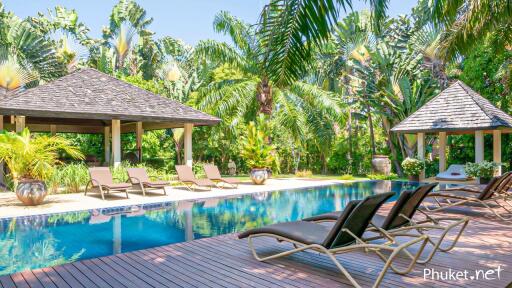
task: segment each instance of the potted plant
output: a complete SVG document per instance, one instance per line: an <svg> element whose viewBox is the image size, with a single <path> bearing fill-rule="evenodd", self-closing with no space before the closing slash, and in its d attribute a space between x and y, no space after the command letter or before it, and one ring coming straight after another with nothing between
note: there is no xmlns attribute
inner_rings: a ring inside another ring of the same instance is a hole
<svg viewBox="0 0 512 288"><path fill-rule="evenodd" d="M22 132L18 133L12 132L4 132L0 133L0 162L3 161L7 166L13 179L17 197L22 202L26 205L37 205L42 203L47 193L47 188L44 181L50 178L54 170L55 165L60 164L58 152L63 152L76 159L84 159L83 154L76 148L71 145L70 141L58 136L43 136L35 137L31 135L29 130L26 127Z"/></svg>
<svg viewBox="0 0 512 288"><path fill-rule="evenodd" d="M425 167L425 162L421 160L413 158L409 158L404 159L401 165L405 174L408 175L409 180L412 181L418 182L419 180L419 175L424 171Z"/></svg>
<svg viewBox="0 0 512 288"><path fill-rule="evenodd" d="M264 184L269 175L268 170L273 166L275 166L276 160L275 147L268 143L268 136L265 128L263 124L257 126L252 120L247 127L247 133L246 137L242 138L242 147L241 156L246 160L247 164L251 169L250 176L254 184L260 185ZM264 121L260 118L258 122L261 123Z"/></svg>
<svg viewBox="0 0 512 288"><path fill-rule="evenodd" d="M486 161L482 161L484 162L476 163L467 163L464 168L467 175L474 178L477 178L479 183L482 184L487 184L494 175L495 172L498 166L498 163Z"/></svg>

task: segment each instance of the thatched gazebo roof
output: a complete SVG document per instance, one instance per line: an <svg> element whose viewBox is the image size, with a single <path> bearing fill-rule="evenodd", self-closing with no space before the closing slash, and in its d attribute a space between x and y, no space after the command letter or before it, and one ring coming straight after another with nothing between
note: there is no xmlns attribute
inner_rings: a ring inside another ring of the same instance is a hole
<svg viewBox="0 0 512 288"><path fill-rule="evenodd" d="M489 101L473 90L461 81L457 81L450 86L400 123L391 129L393 132L404 133L431 133L446 132L449 134L462 134L473 133L477 130L481 130L486 131L499 129L509 133L512 128L512 117L495 106Z"/></svg>
<svg viewBox="0 0 512 288"><path fill-rule="evenodd" d="M135 126L130 123L144 122L144 130L183 127L186 122L195 126L214 125L221 120L175 101L150 92L91 68L84 68L51 82L13 94L0 95L0 115L21 115L26 117L26 125L34 131L49 131L49 125L57 125L57 132L99 133L103 133L103 127L110 125L111 120L115 119L120 120L123 126L123 132L135 132Z"/></svg>

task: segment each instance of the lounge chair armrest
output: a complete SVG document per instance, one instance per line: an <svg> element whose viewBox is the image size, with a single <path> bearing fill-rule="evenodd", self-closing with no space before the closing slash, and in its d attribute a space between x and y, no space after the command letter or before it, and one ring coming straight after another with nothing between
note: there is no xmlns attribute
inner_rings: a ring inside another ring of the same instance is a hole
<svg viewBox="0 0 512 288"><path fill-rule="evenodd" d="M129 177L129 181L132 183L140 184L141 183L140 179L139 179L136 177ZM134 180L136 181L133 181Z"/></svg>
<svg viewBox="0 0 512 288"><path fill-rule="evenodd" d="M453 188L449 188L441 190L438 190L438 192L446 191L449 192L455 192L459 191L475 193L481 193L481 191L476 190L468 188L460 187L455 187Z"/></svg>
<svg viewBox="0 0 512 288"><path fill-rule="evenodd" d="M474 198L465 197L456 195L452 195L440 193L432 193L428 195L427 198L431 198L438 197L454 199L465 200L469 200Z"/></svg>

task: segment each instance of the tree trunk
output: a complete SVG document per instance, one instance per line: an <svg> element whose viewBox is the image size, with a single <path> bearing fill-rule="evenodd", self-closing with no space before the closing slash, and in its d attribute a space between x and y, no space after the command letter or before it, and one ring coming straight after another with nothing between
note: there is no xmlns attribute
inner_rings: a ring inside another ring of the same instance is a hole
<svg viewBox="0 0 512 288"><path fill-rule="evenodd" d="M373 126L373 123L371 113L370 106L367 104L369 128L370 136L371 147L372 153L372 160L375 155L376 155L375 138Z"/></svg>
<svg viewBox="0 0 512 288"><path fill-rule="evenodd" d="M403 176L402 169L401 171L401 166L398 160L398 154L396 148L393 141L392 140L392 135L390 129L391 129L389 121L383 117L382 116L382 121L383 127L387 137L387 143L391 153L392 157L392 161L395 167L396 172L399 176Z"/></svg>
<svg viewBox="0 0 512 288"><path fill-rule="evenodd" d="M267 115L271 115L272 113L273 106L272 89L268 80L265 76L259 84L257 88L257 98L260 108L259 112L264 114Z"/></svg>
<svg viewBox="0 0 512 288"><path fill-rule="evenodd" d="M348 143L349 147L348 152L348 157L350 165L351 165L351 161L353 157L353 147L352 142L353 144L352 133L352 119L351 114L352 112L350 108L349 107L348 118Z"/></svg>

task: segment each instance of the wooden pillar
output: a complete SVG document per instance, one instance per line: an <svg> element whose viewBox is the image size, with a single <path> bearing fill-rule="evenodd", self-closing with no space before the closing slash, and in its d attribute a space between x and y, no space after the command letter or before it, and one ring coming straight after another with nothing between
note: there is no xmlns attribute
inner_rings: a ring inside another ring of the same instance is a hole
<svg viewBox="0 0 512 288"><path fill-rule="evenodd" d="M439 132L439 172L444 172L446 169L446 141L447 139L446 132Z"/></svg>
<svg viewBox="0 0 512 288"><path fill-rule="evenodd" d="M106 164L106 165L110 165L111 158L110 160L111 154L111 137L110 128L111 127L108 126L104 127L104 154L104 160Z"/></svg>
<svg viewBox="0 0 512 288"><path fill-rule="evenodd" d="M188 123L184 125L184 152L185 164L191 167L192 167L193 162L192 147L192 136L193 124Z"/></svg>
<svg viewBox="0 0 512 288"><path fill-rule="evenodd" d="M484 161L484 131L480 130L476 131L475 132L475 163L480 163Z"/></svg>
<svg viewBox="0 0 512 288"><path fill-rule="evenodd" d="M419 160L425 160L425 133L417 133L417 156ZM420 175L420 181L425 179L425 171L422 171Z"/></svg>
<svg viewBox="0 0 512 288"><path fill-rule="evenodd" d="M55 136L56 135L57 127L56 125L50 125L50 132L52 136Z"/></svg>
<svg viewBox="0 0 512 288"><path fill-rule="evenodd" d="M4 119L3 115L0 115L0 130L3 130L4 128L4 124L3 119Z"/></svg>
<svg viewBox="0 0 512 288"><path fill-rule="evenodd" d="M15 119L16 132L20 132L24 130L25 126L25 116L16 116Z"/></svg>
<svg viewBox="0 0 512 288"><path fill-rule="evenodd" d="M136 145L137 149L138 157L139 162L142 162L142 140L144 131L143 128L142 122L137 122L136 125Z"/></svg>
<svg viewBox="0 0 512 288"><path fill-rule="evenodd" d="M121 129L120 120L113 119L112 122L112 126L111 131L112 135L112 147L113 163L114 167L120 166L121 162Z"/></svg>
<svg viewBox="0 0 512 288"><path fill-rule="evenodd" d="M501 143L501 130L493 130L493 162L498 163L499 165L496 172L497 176L501 175L502 173L501 156L502 158Z"/></svg>

